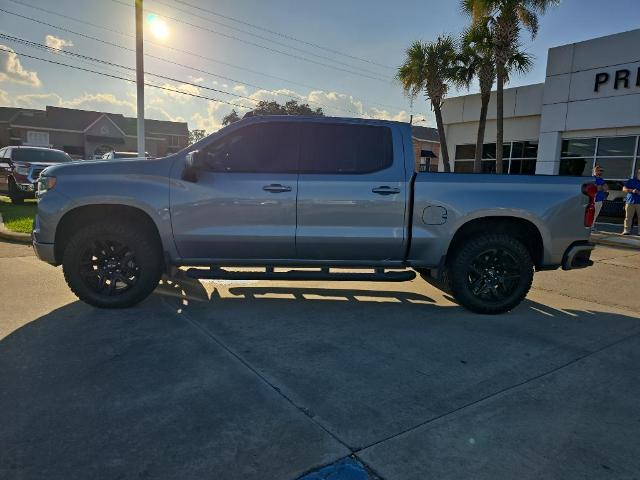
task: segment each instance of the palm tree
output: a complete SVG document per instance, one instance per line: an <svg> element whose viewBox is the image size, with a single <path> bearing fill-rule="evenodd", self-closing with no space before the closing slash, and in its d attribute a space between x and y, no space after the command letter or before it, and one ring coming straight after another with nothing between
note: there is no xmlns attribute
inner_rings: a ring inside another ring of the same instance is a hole
<svg viewBox="0 0 640 480"><path fill-rule="evenodd" d="M491 32L492 41L495 59L497 91L496 97L497 103L496 171L496 173L502 173L503 142L504 136L504 86L508 78L508 61L513 51L518 49L520 33L523 28L529 31L533 39L537 35L539 27L539 15L544 14L547 8L559 4L561 0L461 0L462 8L472 19L472 24L477 25L487 24Z"/></svg>
<svg viewBox="0 0 640 480"><path fill-rule="evenodd" d="M496 77L496 71L493 44L491 33L488 23L484 23L470 26L466 29L461 38L457 62L454 71L454 82L460 87L469 88L474 78L478 78L481 100L481 109L476 143L474 165L474 173L480 173L482 169L482 150L484 142L487 116L491 93ZM506 64L507 80L513 70L523 74L532 67L532 57L523 51L522 52L517 44L509 57Z"/></svg>
<svg viewBox="0 0 640 480"><path fill-rule="evenodd" d="M442 158L445 172L450 172L450 167L448 151L442 117L441 107L449 88L448 84L452 77L456 58L456 41L449 35L443 35L433 42L414 41L407 50L404 64L398 68L397 78L400 82L406 95L413 99L420 93L424 92L426 97L430 102L435 115L440 141Z"/></svg>

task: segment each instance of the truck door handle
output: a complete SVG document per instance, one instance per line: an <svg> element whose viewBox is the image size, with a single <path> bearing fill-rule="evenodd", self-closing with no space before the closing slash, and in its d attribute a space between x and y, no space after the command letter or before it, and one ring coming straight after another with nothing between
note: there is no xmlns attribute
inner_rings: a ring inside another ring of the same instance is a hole
<svg viewBox="0 0 640 480"><path fill-rule="evenodd" d="M372 189L372 192L377 194L384 195L389 195L396 194L400 193L400 189L395 187L385 186L380 186Z"/></svg>
<svg viewBox="0 0 640 480"><path fill-rule="evenodd" d="M289 192L293 189L289 186L278 184L270 184L272 185L267 185L263 187L263 191L268 191L274 193L278 193Z"/></svg>

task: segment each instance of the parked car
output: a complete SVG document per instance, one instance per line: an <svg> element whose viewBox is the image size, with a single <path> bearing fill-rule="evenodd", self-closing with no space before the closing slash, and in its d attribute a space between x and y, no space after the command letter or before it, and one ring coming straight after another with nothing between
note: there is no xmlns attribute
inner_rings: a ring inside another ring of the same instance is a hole
<svg viewBox="0 0 640 480"><path fill-rule="evenodd" d="M62 265L68 285L82 301L104 308L128 307L144 299L155 289L163 272L172 273L178 266L191 266L187 274L195 278L404 281L416 278L413 269L453 294L458 303L475 312L492 314L508 311L520 303L529 291L535 270L584 268L591 264L590 228L593 222L595 186L582 184L583 179L564 177L415 173L411 129L409 124L376 120L305 117L254 116L241 120L175 154L162 159L119 162L94 162L50 167L40 176L38 208L32 242L39 258L53 265ZM264 272L232 270L238 266L263 266ZM369 270L335 272L338 267ZM276 271L273 267L289 267L289 271ZM318 267L314 271L294 267Z"/></svg>
<svg viewBox="0 0 640 480"><path fill-rule="evenodd" d="M49 148L25 146L11 146L0 149L0 193L8 195L14 204L21 204L26 198L34 198L38 178L41 172L48 166L72 161L71 157L63 151Z"/></svg>
<svg viewBox="0 0 640 480"><path fill-rule="evenodd" d="M105 160L124 159L128 159L141 158L137 152L119 151L109 151L102 155L101 159ZM145 152L145 158L150 158L149 152Z"/></svg>

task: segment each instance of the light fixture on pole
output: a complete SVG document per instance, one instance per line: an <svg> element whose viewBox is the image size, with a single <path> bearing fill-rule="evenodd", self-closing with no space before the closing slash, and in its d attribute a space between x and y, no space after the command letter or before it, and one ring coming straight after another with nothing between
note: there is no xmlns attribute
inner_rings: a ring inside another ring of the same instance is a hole
<svg viewBox="0 0 640 480"><path fill-rule="evenodd" d="M144 112L144 63L143 40L144 19L143 14L143 0L135 0L136 39L136 72L137 94L137 149L139 157L145 157L145 135Z"/></svg>

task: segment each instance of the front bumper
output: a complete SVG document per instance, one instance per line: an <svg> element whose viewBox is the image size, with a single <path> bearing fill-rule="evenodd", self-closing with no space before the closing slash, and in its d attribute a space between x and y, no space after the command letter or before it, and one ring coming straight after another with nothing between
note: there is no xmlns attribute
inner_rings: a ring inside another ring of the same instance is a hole
<svg viewBox="0 0 640 480"><path fill-rule="evenodd" d="M52 265L57 266L56 260L55 259L54 244L42 243L37 242L36 240L32 238L32 242L33 248L37 257L41 260Z"/></svg>
<svg viewBox="0 0 640 480"><path fill-rule="evenodd" d="M19 191L21 196L25 198L35 198L35 195L37 187L35 183L16 182L15 184Z"/></svg>
<svg viewBox="0 0 640 480"><path fill-rule="evenodd" d="M569 247L563 256L562 269L567 270L586 268L593 265L594 262L590 259L591 253L595 247L595 244L585 241L581 242L576 242Z"/></svg>

